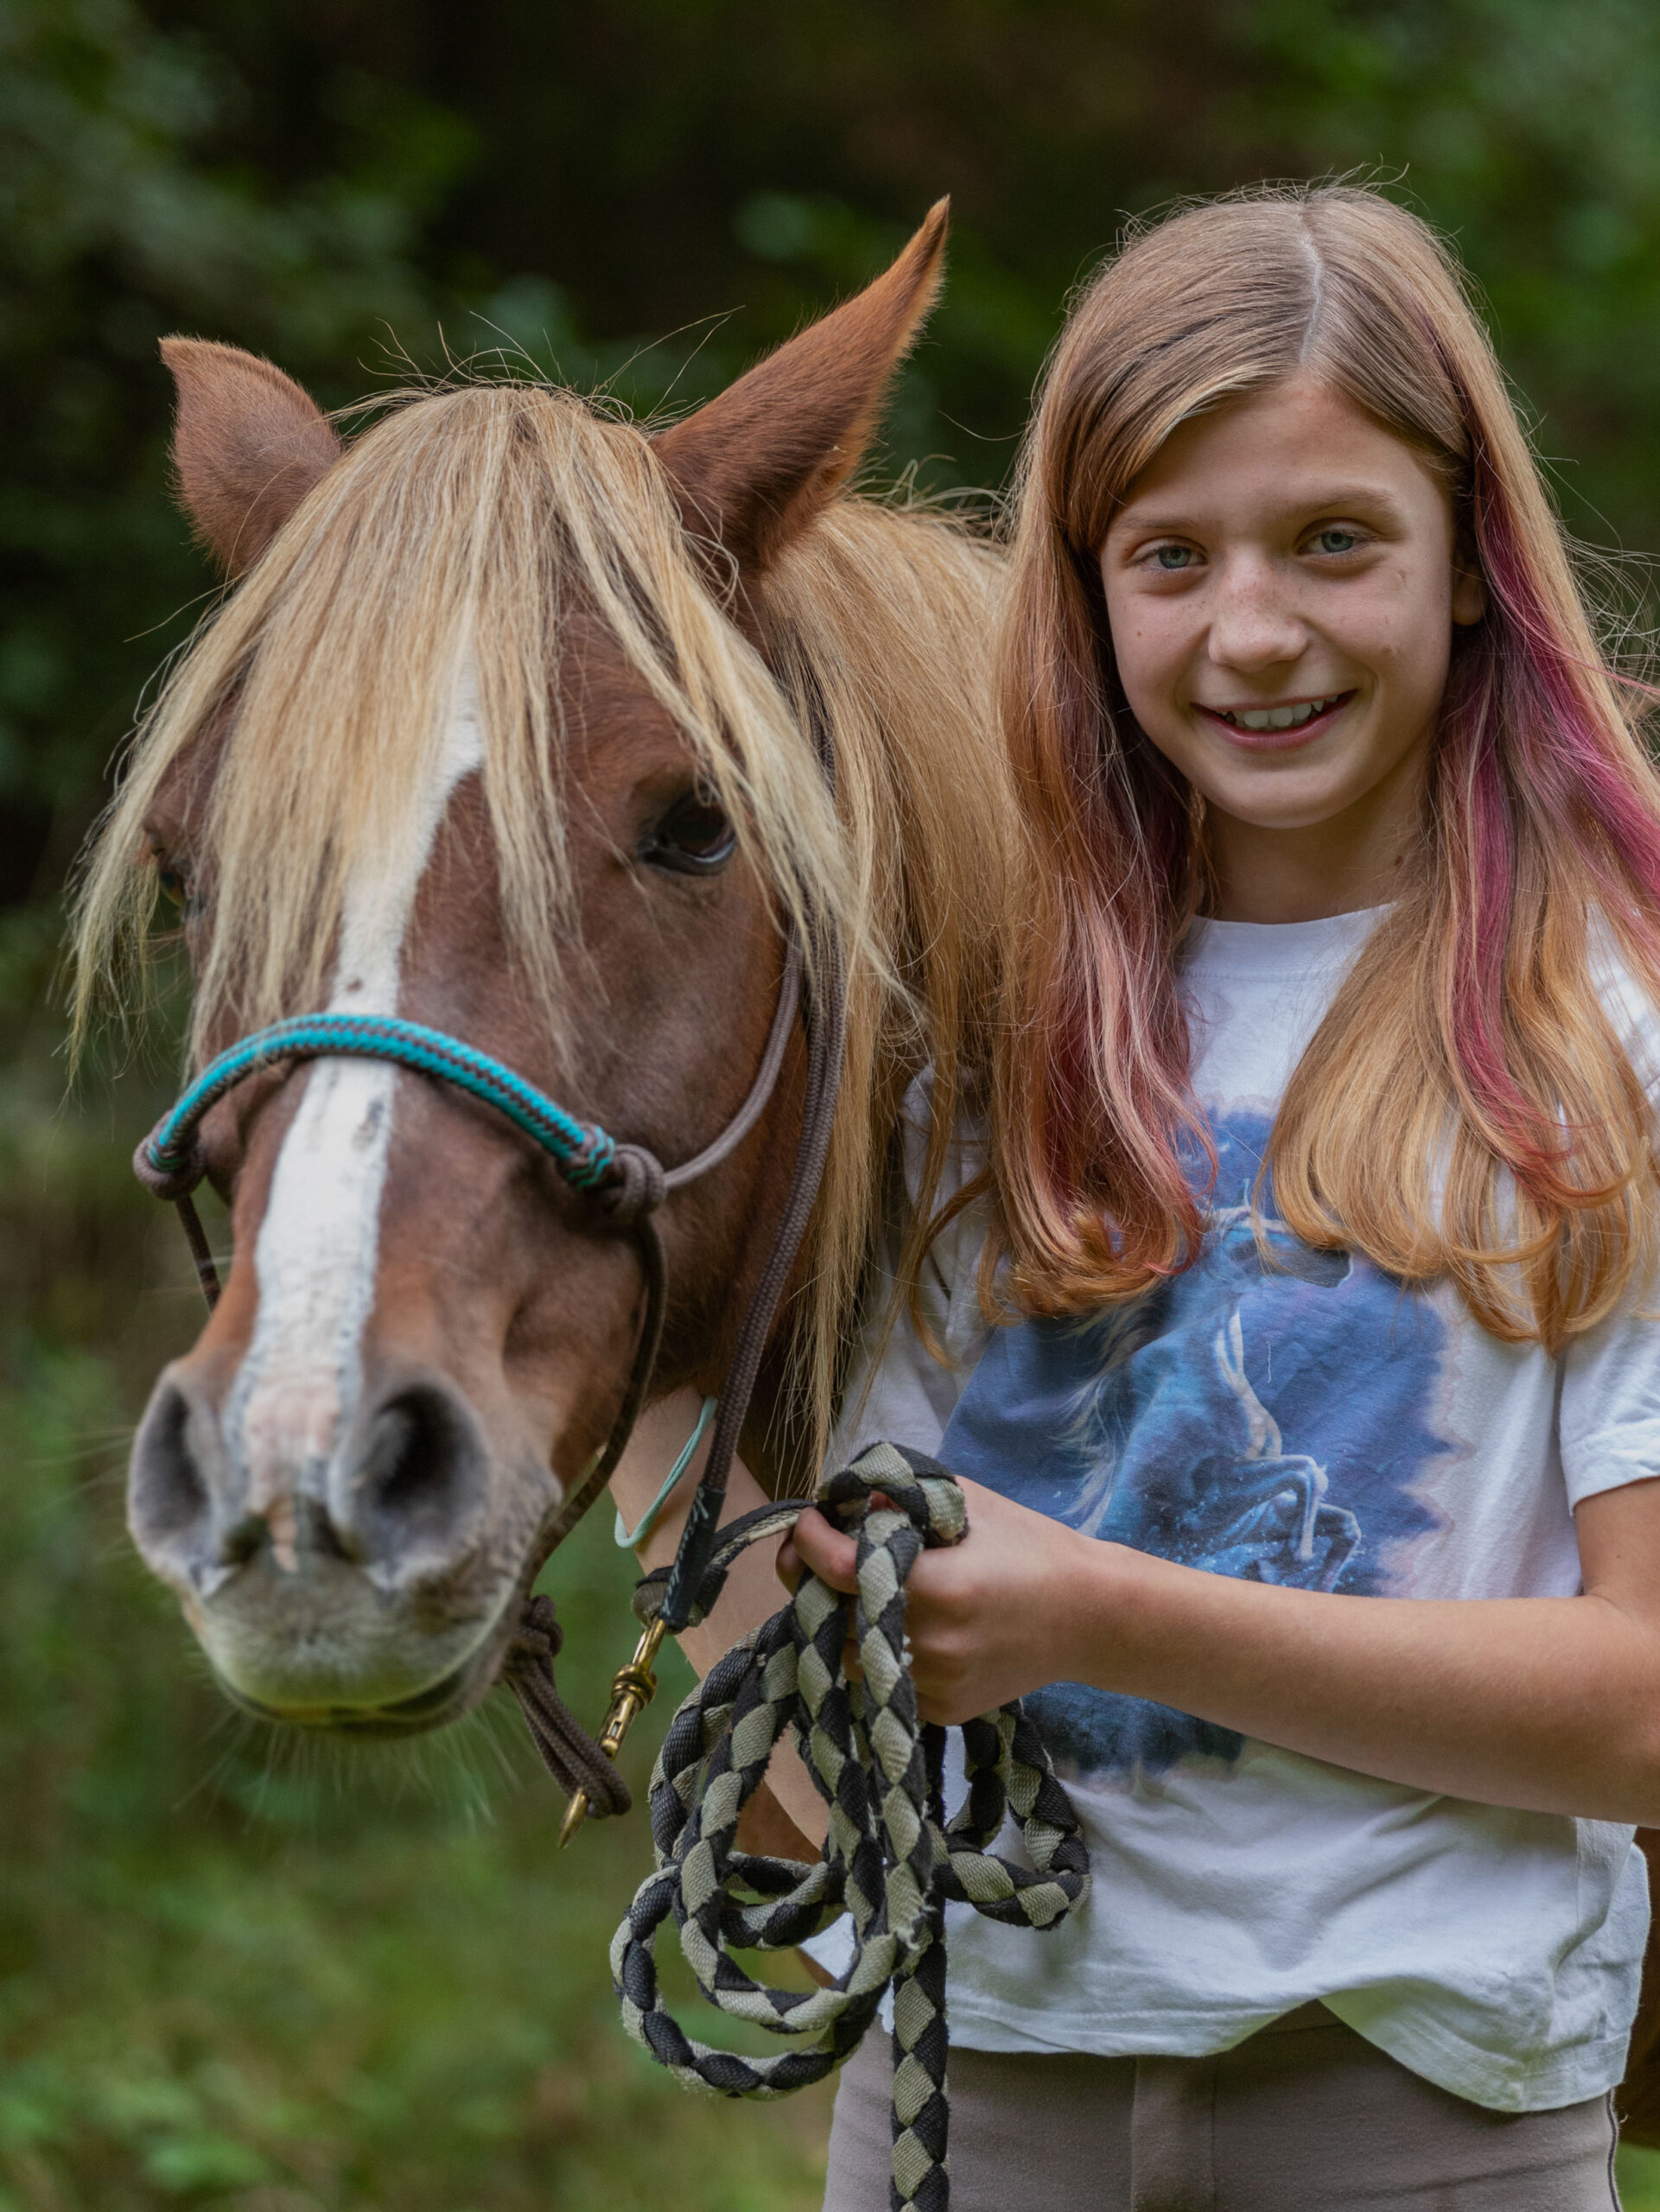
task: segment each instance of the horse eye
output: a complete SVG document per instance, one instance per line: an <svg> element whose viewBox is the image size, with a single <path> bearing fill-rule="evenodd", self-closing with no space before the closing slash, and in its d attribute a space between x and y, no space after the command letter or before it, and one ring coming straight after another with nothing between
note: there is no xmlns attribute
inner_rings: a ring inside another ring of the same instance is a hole
<svg viewBox="0 0 1660 2212"><path fill-rule="evenodd" d="M197 899L195 887L186 870L175 865L162 845L158 842L150 845L150 853L156 867L156 880L162 895L187 922L193 918L196 912Z"/></svg>
<svg viewBox="0 0 1660 2212"><path fill-rule="evenodd" d="M639 848L640 856L647 864L677 873L703 874L716 873L728 862L737 845L734 827L709 792L702 789L677 799L651 830Z"/></svg>
<svg viewBox="0 0 1660 2212"><path fill-rule="evenodd" d="M188 909L193 902L193 890L188 875L171 863L159 844L150 848L156 868L156 881L162 894L170 903L182 909Z"/></svg>

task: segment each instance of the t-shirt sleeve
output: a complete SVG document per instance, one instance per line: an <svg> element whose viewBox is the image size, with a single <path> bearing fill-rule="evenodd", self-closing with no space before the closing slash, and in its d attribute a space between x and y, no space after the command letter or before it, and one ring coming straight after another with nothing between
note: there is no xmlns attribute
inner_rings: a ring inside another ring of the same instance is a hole
<svg viewBox="0 0 1660 2212"><path fill-rule="evenodd" d="M1561 1459L1570 1508L1601 1491L1660 1476L1660 1277L1602 1323L1572 1343L1563 1357L1559 1423ZM1648 996L1612 951L1606 931L1593 927L1592 969L1613 1027L1652 1103L1660 1103L1660 1021Z"/></svg>
<svg viewBox="0 0 1660 2212"><path fill-rule="evenodd" d="M898 1284L898 1264L906 1223L891 1223L879 1254L860 1324L829 1458L832 1469L847 1465L872 1443L888 1441L934 1455L988 1333L977 1300L977 1267L986 1225L984 1204L973 1204L956 1217L931 1248L921 1274L919 1304L928 1334L947 1356L943 1364L924 1341ZM928 1128L929 1091L925 1076L913 1084L904 1103L902 1128L906 1205L915 1204ZM970 1124L954 1142L940 1197L949 1198L978 1168L983 1155L983 1137Z"/></svg>
<svg viewBox="0 0 1660 2212"><path fill-rule="evenodd" d="M1563 1356L1559 1428L1562 1465L1570 1508L1585 1498L1628 1484L1660 1477L1660 1281L1571 1344Z"/></svg>

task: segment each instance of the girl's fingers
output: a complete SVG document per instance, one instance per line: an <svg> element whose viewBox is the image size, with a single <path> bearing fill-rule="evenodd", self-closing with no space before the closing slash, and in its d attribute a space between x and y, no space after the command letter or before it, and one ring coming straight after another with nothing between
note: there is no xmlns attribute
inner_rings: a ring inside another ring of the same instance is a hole
<svg viewBox="0 0 1660 2212"><path fill-rule="evenodd" d="M792 1535L783 1541L777 1554L776 1567L779 1579L792 1595L807 1567L803 1556L796 1550ZM856 1642L850 1635L843 1648L843 1665L849 1680L862 1680L862 1670ZM836 1581L831 1574L824 1573L820 1577L835 1586L853 1592L855 1584L850 1571L846 1584Z"/></svg>
<svg viewBox="0 0 1660 2212"><path fill-rule="evenodd" d="M779 1554L779 1572L788 1579L789 1569L805 1565L830 1586L851 1594L856 1588L855 1572L857 1548L854 1539L838 1530L814 1508L804 1510Z"/></svg>

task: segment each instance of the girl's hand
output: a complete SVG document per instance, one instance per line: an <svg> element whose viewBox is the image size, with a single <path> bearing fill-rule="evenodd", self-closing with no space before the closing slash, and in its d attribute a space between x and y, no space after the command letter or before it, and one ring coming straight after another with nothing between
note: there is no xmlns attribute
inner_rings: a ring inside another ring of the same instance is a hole
<svg viewBox="0 0 1660 2212"><path fill-rule="evenodd" d="M906 1625L920 1715L925 1720L956 1725L1055 1680L1067 1679L1079 1621L1091 1611L1083 1594L1091 1580L1098 1586L1105 1553L1114 1549L966 1479L969 1531L961 1545L922 1553L907 1583ZM778 1555L779 1577L792 1589L805 1564L837 1591L854 1592L856 1541L816 1510L805 1510Z"/></svg>

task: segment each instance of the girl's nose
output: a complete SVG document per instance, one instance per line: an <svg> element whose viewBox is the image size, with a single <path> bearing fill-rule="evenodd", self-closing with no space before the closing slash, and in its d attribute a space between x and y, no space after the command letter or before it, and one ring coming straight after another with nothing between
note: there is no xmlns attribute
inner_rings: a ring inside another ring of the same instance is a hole
<svg viewBox="0 0 1660 2212"><path fill-rule="evenodd" d="M1229 564L1218 580L1213 597L1207 648L1213 664L1247 673L1257 673L1274 665L1292 663L1300 658L1308 643L1307 628L1289 602L1280 580L1262 564Z"/></svg>

